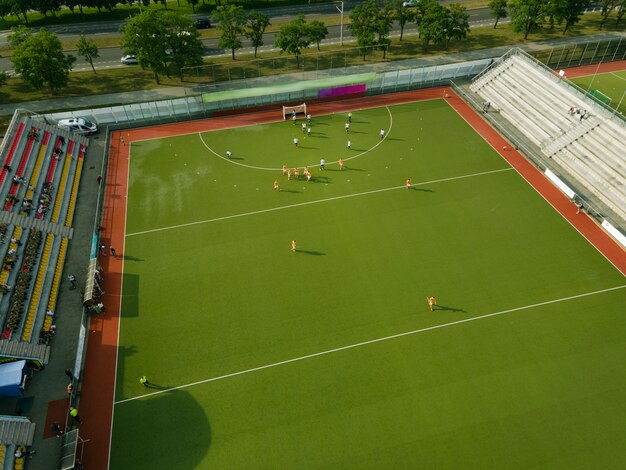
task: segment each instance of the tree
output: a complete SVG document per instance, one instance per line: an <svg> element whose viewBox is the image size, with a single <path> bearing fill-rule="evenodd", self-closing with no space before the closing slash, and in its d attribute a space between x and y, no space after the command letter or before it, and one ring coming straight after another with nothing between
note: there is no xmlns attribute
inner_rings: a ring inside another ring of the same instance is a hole
<svg viewBox="0 0 626 470"><path fill-rule="evenodd" d="M328 35L328 30L323 22L318 20L313 20L308 26L308 35L311 41L316 43L318 51L320 50L320 42Z"/></svg>
<svg viewBox="0 0 626 470"><path fill-rule="evenodd" d="M15 7L15 3L14 0L0 0L0 17L5 25L6 23L7 25L5 18L7 16L11 14L12 14L13 8Z"/></svg>
<svg viewBox="0 0 626 470"><path fill-rule="evenodd" d="M235 61L235 50L242 48L242 42L238 37L244 33L244 26L247 20L242 6L230 5L227 6L220 6L212 13L212 20L218 23L217 28L220 33L220 38L218 45L223 48L231 50L232 58Z"/></svg>
<svg viewBox="0 0 626 470"><path fill-rule="evenodd" d="M98 58L99 56L99 51L97 46L95 42L91 39L86 38L82 33L77 44L77 49L78 55L84 58L91 66L95 75L97 73L93 64L93 59Z"/></svg>
<svg viewBox="0 0 626 470"><path fill-rule="evenodd" d="M403 5L403 0L397 0L394 6L395 10L394 15L400 26L400 36L399 40L402 41L403 37L403 32L405 27L408 22L415 21L415 15L412 9L407 7Z"/></svg>
<svg viewBox="0 0 626 470"><path fill-rule="evenodd" d="M626 12L626 0L622 0L618 2L617 9L616 26L618 25L623 16Z"/></svg>
<svg viewBox="0 0 626 470"><path fill-rule="evenodd" d="M199 2L199 0L187 0L187 3L192 6L192 12L195 13L195 7Z"/></svg>
<svg viewBox="0 0 626 470"><path fill-rule="evenodd" d="M377 35L376 44L382 46L383 46L383 59L386 58L387 49L391 41L389 37L393 23L394 17L394 9L393 4L389 1L385 1L382 9L378 9L375 22L375 34Z"/></svg>
<svg viewBox="0 0 626 470"><path fill-rule="evenodd" d="M426 10L421 22L420 35L425 49L427 49L430 42L437 44L442 43L446 38L446 34L448 23L448 10L434 0L431 0L426 6Z"/></svg>
<svg viewBox="0 0 626 470"><path fill-rule="evenodd" d="M13 49L16 48L22 44L29 38L33 35L33 30L23 25L19 25L21 26L11 28L11 33L8 35L7 40L9 47Z"/></svg>
<svg viewBox="0 0 626 470"><path fill-rule="evenodd" d="M514 32L524 32L524 39L527 39L530 32L540 27L545 18L545 0L513 0L510 4L511 14L511 21Z"/></svg>
<svg viewBox="0 0 626 470"><path fill-rule="evenodd" d="M6 84L8 80L9 76L7 72L5 71L1 71L0 74L0 86L2 86Z"/></svg>
<svg viewBox="0 0 626 470"><path fill-rule="evenodd" d="M251 42L254 49L254 56L257 57L257 49L264 44L263 39L263 35L266 29L270 24L270 19L263 13L256 11L252 11L250 14L246 24L246 29L244 30L244 34Z"/></svg>
<svg viewBox="0 0 626 470"><path fill-rule="evenodd" d="M356 37L358 46L363 47L363 61L365 59L367 48L376 44L376 36L375 38L376 26L375 24L378 13L378 8L374 0L370 0L357 6L352 11L350 15L351 23L349 27L351 34Z"/></svg>
<svg viewBox="0 0 626 470"><path fill-rule="evenodd" d="M309 32L304 15L300 14L295 20L280 28L275 41L275 47L281 48L281 53L285 52L293 54L296 58L297 66L299 69L299 57L304 49L308 48L312 42L309 36Z"/></svg>
<svg viewBox="0 0 626 470"><path fill-rule="evenodd" d="M565 25L563 31L564 35L570 27L579 22L586 9L592 4L592 0L564 0L561 8L559 12L559 22L565 19Z"/></svg>
<svg viewBox="0 0 626 470"><path fill-rule="evenodd" d="M56 16L56 12L61 9L61 0L31 0L31 8L37 10L46 17L48 13L52 13L53 16Z"/></svg>
<svg viewBox="0 0 626 470"><path fill-rule="evenodd" d="M142 67L151 70L154 74L155 80L159 84L159 75L165 75L170 76L170 64L178 70L187 65L196 65L202 62L202 54L203 48L198 32L194 27L190 18L171 11L159 10L148 10L129 19L126 24L120 28L123 33L121 44L129 53L136 55L139 63Z"/></svg>
<svg viewBox="0 0 626 470"><path fill-rule="evenodd" d="M23 17L27 26L29 24L27 14L29 10L34 7L31 4L31 0L14 0L14 4L12 8L12 13L19 18L20 13Z"/></svg>
<svg viewBox="0 0 626 470"><path fill-rule="evenodd" d="M466 8L458 3L453 3L448 6L446 33L447 39L446 48L449 44L451 39L458 39L456 40L465 39L470 28L469 25L469 16L466 12Z"/></svg>
<svg viewBox="0 0 626 470"><path fill-rule="evenodd" d="M602 29L604 25L617 3L617 0L600 0L601 11L601 15L602 19L600 24L599 29Z"/></svg>
<svg viewBox="0 0 626 470"><path fill-rule="evenodd" d="M491 15L495 18L494 30L495 30L500 19L507 17L507 0L490 0L489 7L491 11Z"/></svg>
<svg viewBox="0 0 626 470"><path fill-rule="evenodd" d="M22 80L37 89L47 86L53 92L67 85L69 73L76 58L70 55L64 55L61 43L56 35L42 28L38 33L30 36L14 50L11 60L16 73L20 74Z"/></svg>

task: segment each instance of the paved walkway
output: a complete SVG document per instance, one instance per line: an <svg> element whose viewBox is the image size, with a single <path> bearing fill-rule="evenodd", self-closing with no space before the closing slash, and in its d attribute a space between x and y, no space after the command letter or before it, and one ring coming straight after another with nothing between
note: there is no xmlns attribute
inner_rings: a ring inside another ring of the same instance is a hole
<svg viewBox="0 0 626 470"><path fill-rule="evenodd" d="M0 115L12 115L16 109L23 108L36 113L53 112L64 110L104 107L125 104L172 99L198 94L192 87L167 87L150 90L144 90L98 95L84 96L5 104L0 105ZM419 67L497 57L502 55L514 46L507 45L500 47L396 61L357 66L346 69L339 69L342 73L360 73L364 71L388 71L403 68ZM575 43L614 39L626 39L626 32L613 32L583 37L561 38L545 41L531 42L517 46L527 51L533 51ZM284 76L279 75L241 81L222 82L215 85L221 90L250 86L252 82L258 86L284 81ZM296 74L299 79L319 77L320 72L327 76L326 71L316 71Z"/></svg>

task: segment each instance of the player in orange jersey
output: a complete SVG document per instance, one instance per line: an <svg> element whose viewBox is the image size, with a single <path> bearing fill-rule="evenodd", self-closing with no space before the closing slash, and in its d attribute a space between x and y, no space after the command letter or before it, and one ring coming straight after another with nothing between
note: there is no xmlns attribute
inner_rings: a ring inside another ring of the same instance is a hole
<svg viewBox="0 0 626 470"><path fill-rule="evenodd" d="M297 248L296 240L292 240L291 245L291 250L292 252L296 252Z"/></svg>
<svg viewBox="0 0 626 470"><path fill-rule="evenodd" d="M283 164L282 169L283 175L286 175L287 173L287 169L286 164Z"/></svg>
<svg viewBox="0 0 626 470"><path fill-rule="evenodd" d="M435 305L436 307L437 302L436 298L433 296L429 296L431 297L427 297L427 300L430 311L433 311L434 307Z"/></svg>
<svg viewBox="0 0 626 470"><path fill-rule="evenodd" d="M344 160L340 158L339 162L340 168L340 170L342 170L344 165Z"/></svg>
<svg viewBox="0 0 626 470"><path fill-rule="evenodd" d="M278 180L275 180L274 183L274 188L276 191L280 191Z"/></svg>
<svg viewBox="0 0 626 470"><path fill-rule="evenodd" d="M306 173L307 182L310 182L312 175L308 170Z"/></svg>
<svg viewBox="0 0 626 470"><path fill-rule="evenodd" d="M406 180L406 189L410 189L412 182L412 181L410 178Z"/></svg>
<svg viewBox="0 0 626 470"><path fill-rule="evenodd" d="M295 168L294 170L294 174L296 179L299 179L299 168Z"/></svg>
<svg viewBox="0 0 626 470"><path fill-rule="evenodd" d="M288 169L287 172L287 176L289 181L291 178L291 169Z"/></svg>

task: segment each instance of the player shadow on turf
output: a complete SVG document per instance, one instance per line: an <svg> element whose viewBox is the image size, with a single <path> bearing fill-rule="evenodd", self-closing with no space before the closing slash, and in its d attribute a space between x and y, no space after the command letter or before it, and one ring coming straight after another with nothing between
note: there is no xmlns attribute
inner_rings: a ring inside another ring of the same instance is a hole
<svg viewBox="0 0 626 470"><path fill-rule="evenodd" d="M309 255L318 256L324 256L327 254L322 252L311 250L304 250L298 249L297 248L296 253L301 253Z"/></svg>
<svg viewBox="0 0 626 470"><path fill-rule="evenodd" d="M290 189L280 189L280 192L283 193L301 193L301 191Z"/></svg>
<svg viewBox="0 0 626 470"><path fill-rule="evenodd" d="M231 156L231 157L227 159L232 160L240 160L238 161L246 160L242 157L235 157Z"/></svg>
<svg viewBox="0 0 626 470"><path fill-rule="evenodd" d="M173 386L168 386L149 382L145 385L147 385L145 388L153 389L158 390L175 390L175 387Z"/></svg>
<svg viewBox="0 0 626 470"><path fill-rule="evenodd" d="M441 305L437 304L433 306L433 311L439 310L444 311L457 312L466 313L468 312L463 309L457 308L449 306Z"/></svg>
<svg viewBox="0 0 626 470"><path fill-rule="evenodd" d="M143 262L144 260L145 259L138 258L131 255L126 255L125 253L122 257L124 261L128 261Z"/></svg>
<svg viewBox="0 0 626 470"><path fill-rule="evenodd" d="M332 184L332 179L328 177L322 176L314 176L312 180L310 181L313 183L319 183ZM327 171L329 170L325 170L323 171Z"/></svg>
<svg viewBox="0 0 626 470"><path fill-rule="evenodd" d="M362 172L367 171L367 170L359 168L344 166L344 167L342 170L337 168L329 168L325 170L327 171L337 172L354 171Z"/></svg>
<svg viewBox="0 0 626 470"><path fill-rule="evenodd" d="M433 193L434 191L434 190L422 188L414 187L416 186L412 186L408 189L422 192L426 192Z"/></svg>
<svg viewBox="0 0 626 470"><path fill-rule="evenodd" d="M298 145L300 146L297 148L304 149L308 150L311 149L319 150L319 148L318 147L310 146Z"/></svg>

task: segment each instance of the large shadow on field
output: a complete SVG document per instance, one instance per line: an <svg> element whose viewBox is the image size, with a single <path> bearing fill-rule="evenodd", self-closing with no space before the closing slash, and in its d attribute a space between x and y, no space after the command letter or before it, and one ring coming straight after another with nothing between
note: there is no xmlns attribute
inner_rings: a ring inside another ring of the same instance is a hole
<svg viewBox="0 0 626 470"><path fill-rule="evenodd" d="M139 315L138 307L139 289L139 276L134 274L124 273L123 278L123 292L121 308L121 317L135 317Z"/></svg>
<svg viewBox="0 0 626 470"><path fill-rule="evenodd" d="M204 409L189 392L180 390L172 390L152 396L116 405L114 419L111 449L110 469L148 469L189 470L199 468L199 464L209 451L212 439L210 423Z"/></svg>

